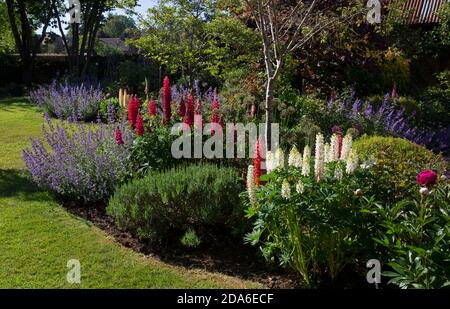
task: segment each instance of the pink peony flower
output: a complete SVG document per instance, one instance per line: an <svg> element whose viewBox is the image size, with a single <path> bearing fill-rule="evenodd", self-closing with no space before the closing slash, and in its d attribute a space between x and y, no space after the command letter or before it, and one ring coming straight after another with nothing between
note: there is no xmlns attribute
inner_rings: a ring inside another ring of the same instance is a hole
<svg viewBox="0 0 450 309"><path fill-rule="evenodd" d="M418 184L422 186L430 186L436 184L438 175L437 174L437 173L431 170L424 170L418 174L417 179Z"/></svg>

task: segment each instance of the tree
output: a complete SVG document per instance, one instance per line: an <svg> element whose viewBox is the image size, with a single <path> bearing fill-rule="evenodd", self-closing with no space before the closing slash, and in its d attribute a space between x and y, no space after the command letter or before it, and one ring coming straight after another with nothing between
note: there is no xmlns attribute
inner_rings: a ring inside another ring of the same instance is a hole
<svg viewBox="0 0 450 309"><path fill-rule="evenodd" d="M46 31L50 23L52 16L52 11L43 9L42 8L51 8L54 4L56 0L6 0L7 10L9 20L10 28L12 32L17 50L19 52L23 68L22 77L22 81L28 85L31 83L32 73L36 55L40 45L44 39ZM34 36L34 31L40 27L43 29L36 40Z"/></svg>
<svg viewBox="0 0 450 309"><path fill-rule="evenodd" d="M354 3L351 1L328 1L308 0L304 1L268 0L245 0L253 16L258 30L261 34L266 78L265 104L266 122L266 149L271 151L271 129L273 114L274 89L279 75L285 64L287 57L297 50L301 49L309 42L322 36L327 34L334 25L343 21L347 21L363 12L361 0Z"/></svg>
<svg viewBox="0 0 450 309"><path fill-rule="evenodd" d="M206 75L220 81L223 77L225 71L254 61L258 56L259 48L257 35L240 21L218 7L216 1L212 0L161 0L156 7L150 9L148 16L143 22L144 35L140 38L131 42L141 49L144 53L173 74L181 74L192 86L193 80Z"/></svg>
<svg viewBox="0 0 450 309"><path fill-rule="evenodd" d="M6 3L2 2L0 2L0 55L4 54L13 50L15 45L14 39L9 22L8 17L8 15Z"/></svg>
<svg viewBox="0 0 450 309"><path fill-rule="evenodd" d="M101 26L99 37L110 38L115 38L124 37L128 35L131 30L136 29L136 25L134 20L128 16L122 15L109 15L106 21L102 27Z"/></svg>
<svg viewBox="0 0 450 309"><path fill-rule="evenodd" d="M71 41L69 44L69 38L65 33L61 16L71 9L65 7L64 1L60 0L52 3L53 12L69 58L70 70L83 80L86 76L87 71L92 56L98 32L104 19L104 13L108 12L115 8L132 7L136 6L137 0L80 0L81 23L72 23L69 25L71 36Z"/></svg>

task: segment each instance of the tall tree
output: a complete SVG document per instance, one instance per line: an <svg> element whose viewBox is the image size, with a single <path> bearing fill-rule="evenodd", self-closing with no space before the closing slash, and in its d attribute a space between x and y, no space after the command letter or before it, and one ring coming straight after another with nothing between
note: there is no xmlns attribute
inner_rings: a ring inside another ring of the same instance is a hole
<svg viewBox="0 0 450 309"><path fill-rule="evenodd" d="M112 38L124 37L128 35L130 30L136 29L136 25L134 20L128 16L122 15L108 15L107 19L103 26L101 27L99 37Z"/></svg>
<svg viewBox="0 0 450 309"><path fill-rule="evenodd" d="M274 90L277 79L289 55L305 46L310 41L329 33L336 24L350 20L366 10L360 1L349 1L307 0L302 1L286 0L245 0L250 10L262 39L266 79L265 103L266 125L266 149L271 151L271 128L273 116L273 110Z"/></svg>
<svg viewBox="0 0 450 309"><path fill-rule="evenodd" d="M52 6L53 10L69 59L71 71L83 79L85 78L93 52L98 32L104 20L104 14L116 8L128 8L136 6L137 0L80 0L81 24L73 23L69 24L71 36L71 43L65 31L61 16L66 14L72 8L66 8L64 2L60 0L59 2L53 2Z"/></svg>
<svg viewBox="0 0 450 309"><path fill-rule="evenodd" d="M54 4L56 0L6 0L7 9L10 26L14 39L17 50L19 52L23 68L22 75L22 80L25 84L30 85L32 78L32 72L37 52L41 43L44 40L46 32L52 18L52 9L42 9L45 8L51 8ZM43 29L36 40L34 36L34 32L40 27Z"/></svg>
<svg viewBox="0 0 450 309"><path fill-rule="evenodd" d="M0 55L4 54L7 52L14 50L15 44L13 35L11 29L8 17L8 13L6 4L4 1L0 1Z"/></svg>
<svg viewBox="0 0 450 309"><path fill-rule="evenodd" d="M181 74L183 78L192 84L194 79L207 76L218 80L222 79L224 72L254 61L258 54L258 36L243 23L226 12L226 10L218 6L216 0L160 0L157 6L149 10L148 15L142 22L144 34L141 38L133 41L134 45L141 49L144 53L173 74Z"/></svg>

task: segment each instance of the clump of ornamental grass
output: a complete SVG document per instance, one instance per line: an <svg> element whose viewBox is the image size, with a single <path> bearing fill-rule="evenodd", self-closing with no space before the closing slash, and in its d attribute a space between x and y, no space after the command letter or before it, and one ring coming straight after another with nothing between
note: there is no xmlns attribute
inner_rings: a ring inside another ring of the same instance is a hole
<svg viewBox="0 0 450 309"><path fill-rule="evenodd" d="M122 182L128 175L128 148L132 141L132 135L127 125L110 122L106 124L102 123L98 120L97 124L86 124L78 122L75 115L67 121L50 119L46 114L46 124L43 124L42 129L44 140L38 139L31 139L31 146L23 151L23 158L34 182L41 187L52 191L65 198L69 198L83 203L104 201L112 194L116 186Z"/></svg>

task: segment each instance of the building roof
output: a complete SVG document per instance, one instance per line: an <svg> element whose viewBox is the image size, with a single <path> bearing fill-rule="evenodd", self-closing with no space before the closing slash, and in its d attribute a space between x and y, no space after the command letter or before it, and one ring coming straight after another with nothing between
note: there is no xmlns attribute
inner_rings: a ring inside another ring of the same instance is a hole
<svg viewBox="0 0 450 309"><path fill-rule="evenodd" d="M406 16L408 24L432 24L439 23L440 19L438 14L445 2L450 2L449 0L408 0L404 5L404 11L406 12L407 16Z"/></svg>
<svg viewBox="0 0 450 309"><path fill-rule="evenodd" d="M130 46L126 44L124 40L120 38L99 38L99 41L112 48L119 50L125 54L129 54L128 55L137 53L136 52L136 50Z"/></svg>

